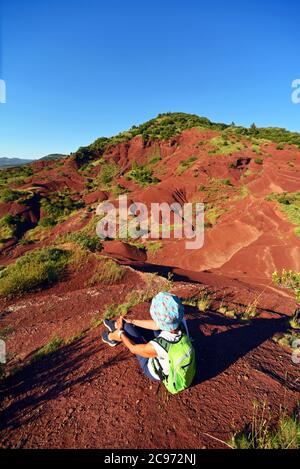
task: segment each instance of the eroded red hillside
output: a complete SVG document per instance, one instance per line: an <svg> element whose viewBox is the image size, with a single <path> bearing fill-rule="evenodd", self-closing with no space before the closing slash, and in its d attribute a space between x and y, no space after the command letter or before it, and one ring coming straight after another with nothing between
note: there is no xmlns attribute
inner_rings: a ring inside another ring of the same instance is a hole
<svg viewBox="0 0 300 469"><path fill-rule="evenodd" d="M299 395L299 366L292 361L291 340L297 335L288 328L287 319L293 314L296 304L294 293L274 286L271 273L285 268L300 272L300 243L297 210L300 185L300 151L294 134L283 143L267 129L246 130L212 123L202 118L166 115L111 139L101 139L64 159L53 161L40 161L21 169L13 168L1 173L0 230L1 235L0 272L0 335L7 343L8 360L1 383L0 433L2 447L99 447L200 448L225 447L232 434L242 430L252 420L252 401L268 402L275 421L283 403L289 413L295 408ZM147 318L152 297L160 290L170 290L185 301L187 317L198 355L198 371L194 386L178 396L169 396L162 386L150 384L140 372L134 359L121 347L112 349L101 342L101 318L118 314ZM99 218L96 214L97 203L107 201L117 206L119 194L127 194L128 203L143 202L150 209L150 203L169 203L203 202L205 206L205 230L204 247L196 250L186 250L185 239L122 239L100 241L95 232ZM181 119L188 122L184 129L180 128Z"/></svg>

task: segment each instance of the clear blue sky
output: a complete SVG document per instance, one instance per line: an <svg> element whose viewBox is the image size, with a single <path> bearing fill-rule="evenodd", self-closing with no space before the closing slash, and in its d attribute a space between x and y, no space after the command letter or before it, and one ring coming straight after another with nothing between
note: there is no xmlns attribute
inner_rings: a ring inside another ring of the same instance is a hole
<svg viewBox="0 0 300 469"><path fill-rule="evenodd" d="M247 126L254 122L260 126L274 125L300 131L300 104L296 105L291 102L291 81L300 77L300 0L229 0L225 1L179 0L123 1L117 0L1 0L2 4L1 19L2 36L0 77L7 82L7 104L0 104L0 156L36 158L51 153L69 153L101 136L109 136L149 119L163 112L180 111L202 115L219 122L234 122Z"/></svg>

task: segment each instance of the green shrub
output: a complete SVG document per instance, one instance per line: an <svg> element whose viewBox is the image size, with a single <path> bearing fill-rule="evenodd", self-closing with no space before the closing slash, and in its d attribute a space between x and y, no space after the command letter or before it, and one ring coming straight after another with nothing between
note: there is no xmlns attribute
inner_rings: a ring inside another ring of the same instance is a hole
<svg viewBox="0 0 300 469"><path fill-rule="evenodd" d="M282 287L290 289L294 292L296 300L300 305L300 274L299 272L295 272L291 270L287 270L283 269L280 275L276 270L272 275L272 279L275 284Z"/></svg>
<svg viewBox="0 0 300 469"><path fill-rule="evenodd" d="M182 300L182 304L190 306L197 307L200 312L204 312L209 309L211 302L211 296L209 292L207 292L204 288L199 294L188 297Z"/></svg>
<svg viewBox="0 0 300 469"><path fill-rule="evenodd" d="M138 184L142 186L145 186L158 183L159 181L160 180L153 176L153 171L145 166L139 166L135 161L132 166L132 168L127 174L127 179L130 180L134 181Z"/></svg>
<svg viewBox="0 0 300 469"><path fill-rule="evenodd" d="M11 183L17 186L21 185L25 183L28 177L30 177L33 173L33 172L32 168L28 165L23 165L25 166L21 166L3 169L0 170L0 187L2 188L9 187Z"/></svg>
<svg viewBox="0 0 300 469"><path fill-rule="evenodd" d="M125 194L130 192L130 190L121 185L117 183L117 184L112 185L110 189L113 196L116 197L122 194Z"/></svg>
<svg viewBox="0 0 300 469"><path fill-rule="evenodd" d="M109 185L117 174L119 170L118 166L113 162L109 163L105 163L102 168L100 173L97 179L97 183L99 181L100 184L105 186Z"/></svg>
<svg viewBox="0 0 300 469"><path fill-rule="evenodd" d="M259 315L258 308L258 298L256 298L251 302L249 302L244 311L240 314L239 318L243 321L249 321Z"/></svg>
<svg viewBox="0 0 300 469"><path fill-rule="evenodd" d="M205 290L198 296L197 306L200 312L204 312L208 310L211 304L211 296L209 292L206 292Z"/></svg>
<svg viewBox="0 0 300 469"><path fill-rule="evenodd" d="M250 192L248 187L246 186L240 186L238 190L239 192L239 198L244 198L248 196Z"/></svg>
<svg viewBox="0 0 300 469"><path fill-rule="evenodd" d="M13 190L9 188L5 188L1 191L0 200L3 202L10 202L19 200L26 192L21 191Z"/></svg>
<svg viewBox="0 0 300 469"><path fill-rule="evenodd" d="M232 186L232 184L230 180L231 179L226 178L228 179L221 179L219 180L221 184L229 186Z"/></svg>
<svg viewBox="0 0 300 469"><path fill-rule="evenodd" d="M263 159L259 158L255 158L254 161L256 164L262 165L263 163Z"/></svg>
<svg viewBox="0 0 300 469"><path fill-rule="evenodd" d="M56 225L58 223L58 219L56 217L52 216L53 217L49 216L48 217L44 217L40 220L39 225L44 228L52 227Z"/></svg>
<svg viewBox="0 0 300 469"><path fill-rule="evenodd" d="M0 271L0 296L13 296L17 294L26 292L49 284L58 280L59 275L67 263L70 257L70 253L66 251L54 248L43 248L45 249L38 250L28 253L21 257L13 264L12 264Z"/></svg>
<svg viewBox="0 0 300 469"><path fill-rule="evenodd" d="M158 156L156 156L152 157L149 161L149 164L154 165L163 159L162 158L159 154Z"/></svg>
<svg viewBox="0 0 300 469"><path fill-rule="evenodd" d="M7 215L3 216L0 221L0 235L1 239L6 239L12 237L18 237L22 234L24 226L26 225L26 221L23 216L7 214Z"/></svg>
<svg viewBox="0 0 300 469"><path fill-rule="evenodd" d="M8 336L12 334L14 330L13 327L8 325L9 326L4 327L0 329L0 339L5 340Z"/></svg>
<svg viewBox="0 0 300 469"><path fill-rule="evenodd" d="M94 252L97 250L101 249L102 246L99 237L95 235L96 236L91 236L83 232L74 232L76 233L71 233L60 240L63 242L67 242L69 241L74 242L77 244L81 247L89 251Z"/></svg>
<svg viewBox="0 0 300 469"><path fill-rule="evenodd" d="M46 227L53 226L62 221L65 217L69 215L74 211L84 206L84 203L80 200L76 200L71 197L67 192L58 192L51 194L50 198L43 198L40 204L42 208L46 215L40 221L40 226Z"/></svg>
<svg viewBox="0 0 300 469"><path fill-rule="evenodd" d="M163 245L164 244L160 241L148 241L146 245L146 247L147 251L151 252L155 252L161 249Z"/></svg>
<svg viewBox="0 0 300 469"><path fill-rule="evenodd" d="M215 224L220 216L224 213L224 209L222 209L218 207L212 207L212 208L207 210L205 214L206 220L206 221L212 225L216 225Z"/></svg>
<svg viewBox="0 0 300 469"><path fill-rule="evenodd" d="M220 135L222 136L215 137L210 140L211 146L212 144L215 148L207 153L212 154L229 155L235 152L239 151L240 145L239 147L239 142L228 141L225 136Z"/></svg>
<svg viewBox="0 0 300 469"><path fill-rule="evenodd" d="M280 194L274 193L266 197L266 200L272 201L276 201L280 204L280 209L285 213L289 221L296 225L295 233L300 237L300 191L292 193L285 192Z"/></svg>
<svg viewBox="0 0 300 469"><path fill-rule="evenodd" d="M290 327L295 330L300 330L300 308L297 308L294 313L292 317L290 318L289 323Z"/></svg>

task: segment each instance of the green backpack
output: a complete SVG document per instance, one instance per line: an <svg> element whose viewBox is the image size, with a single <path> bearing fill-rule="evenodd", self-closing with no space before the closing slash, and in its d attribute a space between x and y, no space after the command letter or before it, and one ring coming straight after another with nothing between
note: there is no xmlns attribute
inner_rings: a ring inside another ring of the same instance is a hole
<svg viewBox="0 0 300 469"><path fill-rule="evenodd" d="M196 369L195 351L190 339L189 338L186 333L182 333L180 339L176 342L171 342L161 337L157 337L154 341L158 343L168 354L170 368L168 377L165 375L158 359L154 357L153 362L155 371L163 382L168 391L172 394L176 394L183 390L188 388L191 385L195 375Z"/></svg>

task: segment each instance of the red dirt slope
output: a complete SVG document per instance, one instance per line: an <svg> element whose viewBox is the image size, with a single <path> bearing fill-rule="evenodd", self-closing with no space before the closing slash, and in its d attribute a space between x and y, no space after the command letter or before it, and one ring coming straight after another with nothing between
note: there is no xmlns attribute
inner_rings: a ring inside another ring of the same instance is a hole
<svg viewBox="0 0 300 469"><path fill-rule="evenodd" d="M278 306L283 302L275 293L263 292L261 298L262 311L266 308L267 316L243 324L212 311L201 313L194 307L187 307L188 325L194 340L198 358L198 373L193 387L178 396L169 396L161 385L151 383L142 375L134 358L121 346L113 349L100 342L101 328L91 329L53 354L26 366L2 385L0 422L1 446L17 448L93 448L97 447L110 448L118 447L129 448L224 448L225 444L217 440L228 441L233 433L242 429L252 418L252 400L268 401L275 416L283 402L291 411L299 398L299 369L292 363L290 352L278 347L270 338L283 329L284 318ZM72 280L41 294L18 300L6 306L5 322L19 324L9 339L9 348L18 354L30 356L31 352L51 338L54 332L66 338L89 326L90 319L104 303L113 299L118 303L133 283L143 289L144 275L129 271L124 283L110 287L110 298L107 297L105 286L92 289L78 287ZM239 293L238 301L248 301L256 292L250 288L223 280L221 287L210 285L211 290L215 290L216 300L235 291ZM199 290L199 285L176 281L173 292L186 298ZM148 317L149 304L143 303L132 309L130 317ZM294 301L285 299L285 312L293 311ZM274 308L271 315L270 306Z"/></svg>

